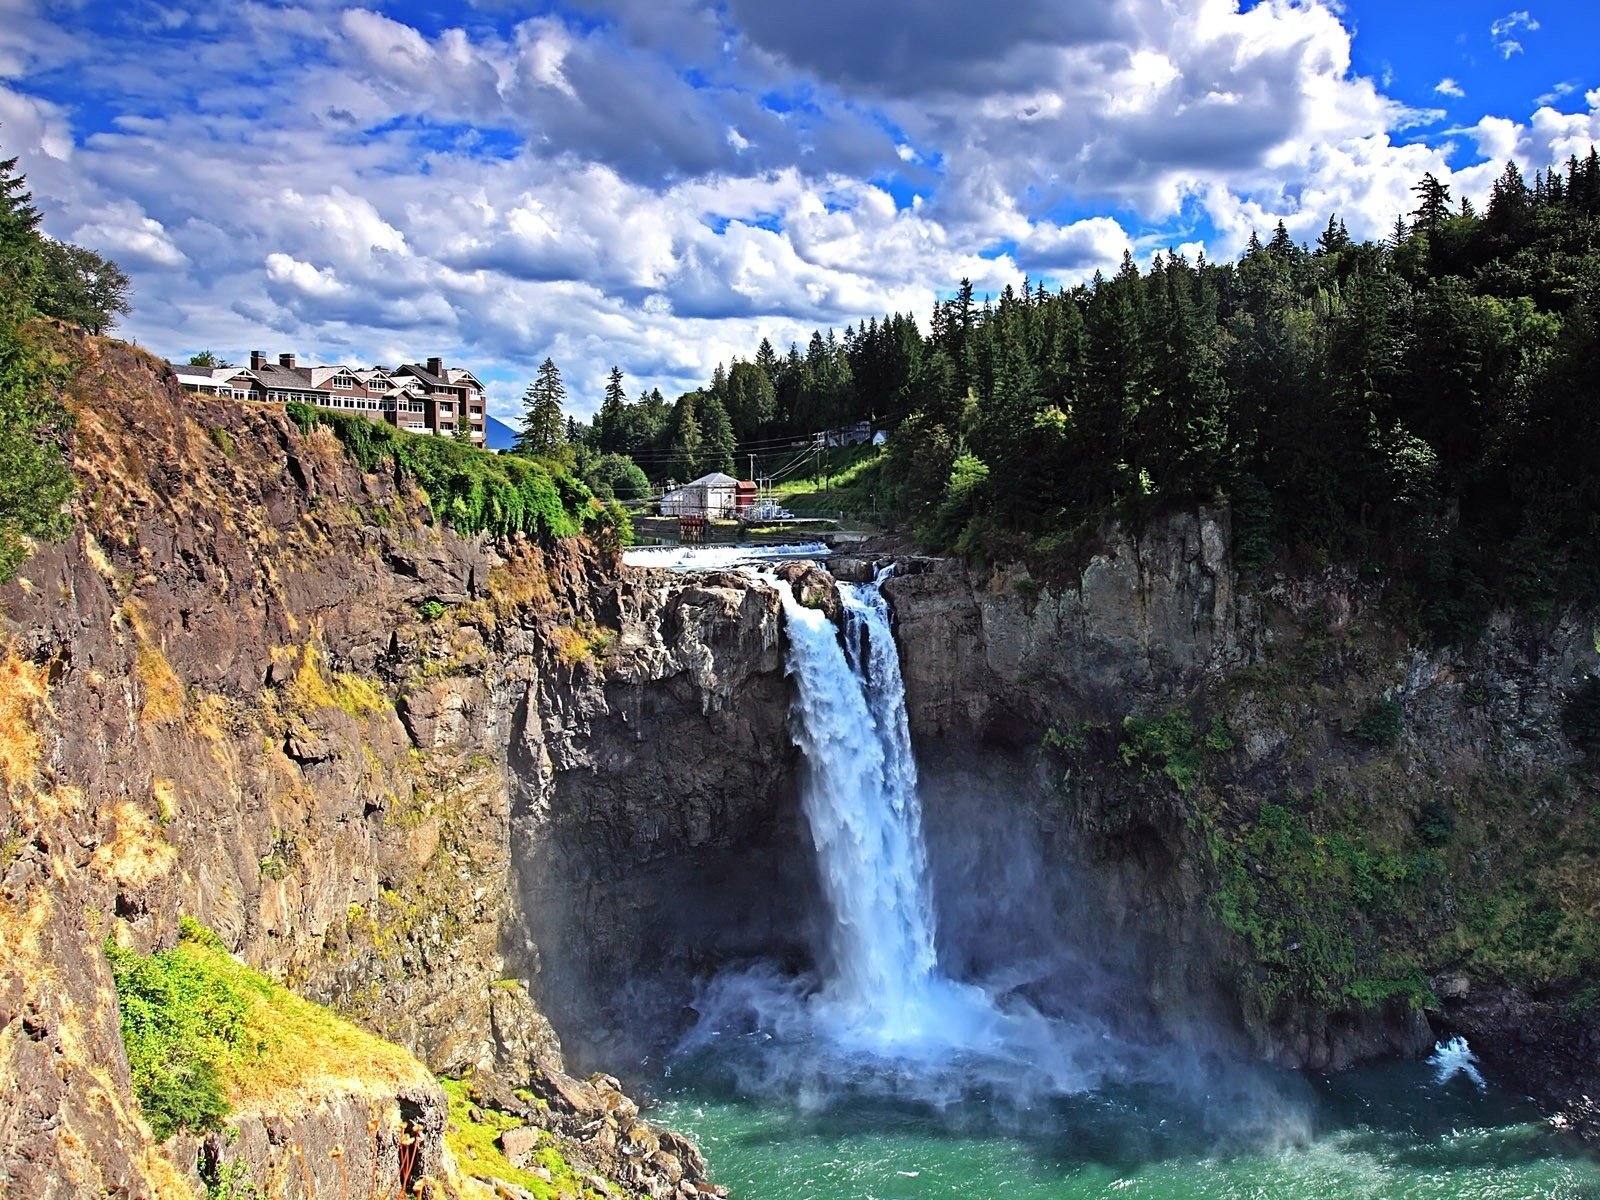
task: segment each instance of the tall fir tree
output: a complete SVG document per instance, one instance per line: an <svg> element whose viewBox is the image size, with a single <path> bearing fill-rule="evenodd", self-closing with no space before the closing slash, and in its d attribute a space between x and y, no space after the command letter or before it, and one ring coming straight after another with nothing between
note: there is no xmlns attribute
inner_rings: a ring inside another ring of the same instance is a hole
<svg viewBox="0 0 1600 1200"><path fill-rule="evenodd" d="M539 368L535 379L524 394L524 416L516 444L517 453L538 457L553 456L564 443L565 418L563 410L565 391L558 368L548 356Z"/></svg>
<svg viewBox="0 0 1600 1200"><path fill-rule="evenodd" d="M626 453L630 448L627 443L626 430L626 395L623 384L623 374L619 366L614 365L609 375L601 407L596 419L596 427L598 446L602 453Z"/></svg>

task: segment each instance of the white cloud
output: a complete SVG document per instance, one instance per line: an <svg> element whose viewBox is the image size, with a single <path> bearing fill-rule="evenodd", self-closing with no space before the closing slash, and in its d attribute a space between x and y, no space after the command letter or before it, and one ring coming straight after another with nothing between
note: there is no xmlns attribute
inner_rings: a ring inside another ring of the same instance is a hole
<svg viewBox="0 0 1600 1200"><path fill-rule="evenodd" d="M307 296L324 297L347 295L350 289L339 281L334 271L330 268L319 269L310 263L301 261L281 252L274 252L265 257L266 278L275 283L282 284Z"/></svg>
<svg viewBox="0 0 1600 1200"><path fill-rule="evenodd" d="M507 20L427 33L378 10L222 5L169 39L140 44L69 27L66 7L47 22L30 0L0 0L26 16L27 38L0 28L0 70L73 62L124 109L75 139L70 91L0 83L0 145L21 156L50 230L126 259L137 289L128 332L161 351L293 349L310 358L367 363L439 353L493 378L494 411L508 412L540 359L555 356L579 413L594 409L613 361L639 386L674 392L702 383L717 362L884 311L927 311L962 276L991 293L1027 273L1069 283L1170 245L1225 258L1281 220L1298 240L1312 240L1336 211L1356 236L1384 236L1425 171L1478 200L1510 156L1533 168L1600 137L1598 89L1585 113L1485 117L1455 132L1483 161L1452 171L1443 133L1398 135L1444 115L1406 107L1352 69L1350 33L1327 0L1264 0L1242 13L1234 0L1059 0L981 11L962 0L884 0L925 18L901 38L838 37L826 19L849 0L816 0L803 11L737 0L711 11L688 0L580 0L617 21Z"/></svg>
<svg viewBox="0 0 1600 1200"><path fill-rule="evenodd" d="M1562 81L1553 85L1550 90L1538 97L1535 102L1539 106L1553 105L1577 91L1579 85L1574 81Z"/></svg>
<svg viewBox="0 0 1600 1200"><path fill-rule="evenodd" d="M1532 32L1541 29L1540 23L1526 10L1517 10L1493 21L1490 27L1491 38L1506 60L1518 53L1522 53L1524 49L1520 41L1512 35L1520 31Z"/></svg>
<svg viewBox="0 0 1600 1200"><path fill-rule="evenodd" d="M1435 85L1434 91L1439 94L1454 98L1461 98L1466 95L1465 91L1453 78L1445 77Z"/></svg>
<svg viewBox="0 0 1600 1200"><path fill-rule="evenodd" d="M98 249L119 260L125 260L128 267L144 266L176 268L189 261L175 244L161 223L143 214L132 204L118 204L105 209L98 219L78 226L72 233L69 240Z"/></svg>

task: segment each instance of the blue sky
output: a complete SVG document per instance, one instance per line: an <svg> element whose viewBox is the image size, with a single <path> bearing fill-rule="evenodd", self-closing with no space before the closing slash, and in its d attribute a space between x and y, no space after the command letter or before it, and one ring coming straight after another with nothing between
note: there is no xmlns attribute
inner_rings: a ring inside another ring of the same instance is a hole
<svg viewBox="0 0 1600 1200"><path fill-rule="evenodd" d="M989 292L1025 275L1066 284L1169 247L1226 258L1279 220L1309 241L1336 211L1356 235L1381 236L1413 203L1408 188L1427 170L1479 201L1510 156L1531 170L1600 141L1600 5L1578 2L1510 4L1196 0L1040 0L1000 7L961 0L810 0L805 6L762 0L570 0L566 3L407 3L0 0L0 151L19 155L52 232L115 256L134 277L136 306L122 332L174 358L206 347L238 361L253 348L362 365L439 354L477 370L504 416L547 353L562 367L577 414L593 411L612 363L622 366L632 392L656 385L670 395L704 381L717 362L885 311L927 312L964 275Z"/></svg>

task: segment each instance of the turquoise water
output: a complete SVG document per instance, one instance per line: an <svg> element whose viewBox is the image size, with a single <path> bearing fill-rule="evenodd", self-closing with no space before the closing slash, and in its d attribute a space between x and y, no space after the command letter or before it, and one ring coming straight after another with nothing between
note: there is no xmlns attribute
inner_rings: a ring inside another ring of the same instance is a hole
<svg viewBox="0 0 1600 1200"><path fill-rule="evenodd" d="M1008 1114L975 1097L941 1110L878 1099L845 1099L803 1111L788 1102L740 1098L715 1061L678 1065L656 1118L699 1139L718 1181L746 1200L910 1200L939 1197L1059 1200L1082 1197L1230 1200L1536 1200L1600 1200L1600 1165L1572 1140L1551 1130L1528 1101L1458 1078L1440 1084L1427 1064L1395 1064L1321 1077L1255 1076L1209 1097L1202 1088L1185 1101L1155 1090L1115 1089Z"/></svg>

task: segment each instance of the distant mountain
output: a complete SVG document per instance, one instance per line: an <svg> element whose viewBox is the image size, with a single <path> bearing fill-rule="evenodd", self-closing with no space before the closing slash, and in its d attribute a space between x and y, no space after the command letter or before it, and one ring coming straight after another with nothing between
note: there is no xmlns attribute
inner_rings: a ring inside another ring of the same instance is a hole
<svg viewBox="0 0 1600 1200"><path fill-rule="evenodd" d="M486 415L486 423L485 427L487 448L494 450L507 450L514 447L517 435L515 429L491 415Z"/></svg>

